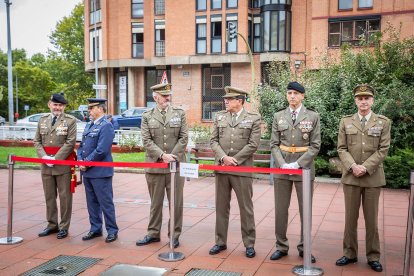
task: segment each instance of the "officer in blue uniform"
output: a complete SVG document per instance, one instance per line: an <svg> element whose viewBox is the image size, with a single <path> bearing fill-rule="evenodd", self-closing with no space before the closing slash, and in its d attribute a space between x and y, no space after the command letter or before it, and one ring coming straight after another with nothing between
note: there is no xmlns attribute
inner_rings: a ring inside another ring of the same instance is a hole
<svg viewBox="0 0 414 276"><path fill-rule="evenodd" d="M91 227L89 232L81 239L86 240L90 240L97 237L102 236L102 212L105 219L105 224L108 235L105 241L108 243L116 240L118 236L118 228L116 223L115 210L113 200L113 195L112 180L114 172L113 167L92 167L80 166L86 193L87 205ZM105 115L107 108L106 103L107 99L88 99L89 103L88 110L91 120L86 126L83 135L82 141L77 152L78 160L97 162L101 161L106 162L112 162L112 157L111 150L114 137L114 130L112 124L108 122Z"/></svg>

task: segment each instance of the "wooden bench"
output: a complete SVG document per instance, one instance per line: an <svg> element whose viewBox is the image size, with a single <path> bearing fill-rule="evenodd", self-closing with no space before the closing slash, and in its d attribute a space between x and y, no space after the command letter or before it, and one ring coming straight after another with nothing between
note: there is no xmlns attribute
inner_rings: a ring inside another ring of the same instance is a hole
<svg viewBox="0 0 414 276"><path fill-rule="evenodd" d="M187 161L195 161L197 165L201 161L209 161L214 162L215 158L215 155L210 145L210 140L197 140L195 145L188 154ZM259 164L269 164L269 168L273 166L273 159L270 150L270 140L260 140L259 146L256 152L254 153L253 158L254 163ZM270 184L273 184L273 175L270 174L269 177Z"/></svg>

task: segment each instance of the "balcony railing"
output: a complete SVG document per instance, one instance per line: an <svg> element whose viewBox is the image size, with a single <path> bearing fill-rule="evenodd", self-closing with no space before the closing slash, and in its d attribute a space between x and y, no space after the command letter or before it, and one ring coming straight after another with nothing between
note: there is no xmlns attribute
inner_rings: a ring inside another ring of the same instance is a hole
<svg viewBox="0 0 414 276"><path fill-rule="evenodd" d="M142 43L135 43L134 45L133 43L132 56L134 58L143 58L144 54L144 44Z"/></svg>
<svg viewBox="0 0 414 276"><path fill-rule="evenodd" d="M165 1L163 0L155 0L154 11L155 15L161 15L165 14Z"/></svg>
<svg viewBox="0 0 414 276"><path fill-rule="evenodd" d="M165 41L156 41L155 48L155 56L165 56Z"/></svg>

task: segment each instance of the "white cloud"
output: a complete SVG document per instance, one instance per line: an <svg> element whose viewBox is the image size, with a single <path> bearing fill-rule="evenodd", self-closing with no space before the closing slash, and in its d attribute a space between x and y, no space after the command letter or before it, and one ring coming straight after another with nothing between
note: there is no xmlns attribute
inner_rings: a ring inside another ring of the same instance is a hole
<svg viewBox="0 0 414 276"><path fill-rule="evenodd" d="M48 48L54 48L50 43L49 36L55 28L57 23L65 16L69 16L75 5L81 2L81 0L9 0L13 3L10 7L11 44L12 49L21 48L25 49L29 56L38 53L46 54ZM0 48L3 52L7 52L7 28L6 5L4 0L0 0Z"/></svg>

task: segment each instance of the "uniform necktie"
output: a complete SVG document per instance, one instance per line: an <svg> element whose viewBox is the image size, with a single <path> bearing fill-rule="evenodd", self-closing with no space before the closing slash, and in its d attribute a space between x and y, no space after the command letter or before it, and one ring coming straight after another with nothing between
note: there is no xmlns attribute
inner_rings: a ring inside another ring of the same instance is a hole
<svg viewBox="0 0 414 276"><path fill-rule="evenodd" d="M367 120L365 116L363 116L361 120L361 126L363 130L365 127L366 122Z"/></svg>
<svg viewBox="0 0 414 276"><path fill-rule="evenodd" d="M296 111L292 111L291 114L293 123L295 123L297 112Z"/></svg>
<svg viewBox="0 0 414 276"><path fill-rule="evenodd" d="M166 111L164 110L161 111L163 121L165 124L166 116Z"/></svg>
<svg viewBox="0 0 414 276"><path fill-rule="evenodd" d="M236 123L236 118L237 114L233 113L232 116L232 125L233 127Z"/></svg>
<svg viewBox="0 0 414 276"><path fill-rule="evenodd" d="M57 119L57 116L54 116L52 120L52 125L53 127Z"/></svg>

